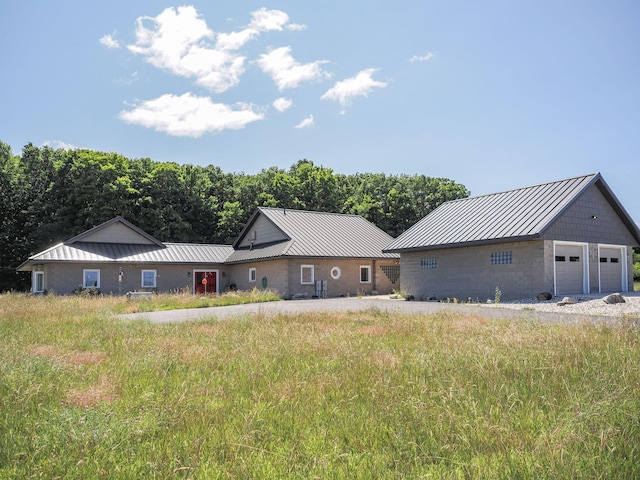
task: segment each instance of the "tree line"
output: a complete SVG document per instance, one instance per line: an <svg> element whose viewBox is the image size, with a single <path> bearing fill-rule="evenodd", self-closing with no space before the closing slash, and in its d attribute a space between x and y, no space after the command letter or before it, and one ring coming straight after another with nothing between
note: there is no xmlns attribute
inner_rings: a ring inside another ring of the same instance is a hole
<svg viewBox="0 0 640 480"><path fill-rule="evenodd" d="M0 141L0 191L2 195L2 214L0 220L0 291L29 289L29 276L15 273L16 267L34 253L120 215L161 241L228 244L233 242L257 206L264 206L355 214L361 215L395 238L443 202L468 196L469 192L464 186L448 179L416 175L389 175L378 173L337 174L304 158L287 169L268 167L256 174L226 173L216 166L200 166L170 162L155 162L148 158L130 159L119 154L84 150L67 150L26 145L20 155L13 155L10 146Z"/></svg>

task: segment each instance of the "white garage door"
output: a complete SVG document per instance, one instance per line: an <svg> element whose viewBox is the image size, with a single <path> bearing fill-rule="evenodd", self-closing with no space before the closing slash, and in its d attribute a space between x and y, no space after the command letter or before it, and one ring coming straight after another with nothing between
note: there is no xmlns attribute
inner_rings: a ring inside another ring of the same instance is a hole
<svg viewBox="0 0 640 480"><path fill-rule="evenodd" d="M618 292L623 290L622 285L622 277L623 261L621 249L617 248L609 248L601 247L599 255L600 277L600 286L601 292Z"/></svg>
<svg viewBox="0 0 640 480"><path fill-rule="evenodd" d="M566 245L556 245L555 252L556 290L556 295L577 294L584 293L584 255L582 246Z"/></svg>

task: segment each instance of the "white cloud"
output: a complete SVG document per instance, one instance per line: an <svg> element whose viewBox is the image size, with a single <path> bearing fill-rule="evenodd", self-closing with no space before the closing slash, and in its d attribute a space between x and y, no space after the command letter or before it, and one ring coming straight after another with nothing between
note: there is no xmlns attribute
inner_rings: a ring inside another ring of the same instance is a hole
<svg viewBox="0 0 640 480"><path fill-rule="evenodd" d="M315 122L314 119L313 115L311 114L297 125L293 128L300 128L298 129L307 128L313 126Z"/></svg>
<svg viewBox="0 0 640 480"><path fill-rule="evenodd" d="M100 43L108 48L115 49L120 48L120 44L119 43L112 35L108 34L100 38L99 41Z"/></svg>
<svg viewBox="0 0 640 480"><path fill-rule="evenodd" d="M262 54L257 62L264 72L270 75L280 90L288 88L296 88L303 82L325 79L331 77L328 73L323 71L320 65L328 62L323 60L305 64L301 64L295 60L291 54L291 46L272 49L269 53Z"/></svg>
<svg viewBox="0 0 640 480"><path fill-rule="evenodd" d="M362 96L367 97L370 92L375 88L383 88L387 86L387 83L373 80L372 76L378 69L370 68L361 71L354 76L338 82L330 89L322 95L321 99L338 101L343 108L341 113L345 113L345 108L350 102L353 97L358 96Z"/></svg>
<svg viewBox="0 0 640 480"><path fill-rule="evenodd" d="M182 6L177 8L169 7L155 17L141 17L137 18L136 42L127 48L134 53L144 55L150 64L183 77L194 78L197 84L218 93L224 92L238 84L245 69L245 57L237 53L245 44L258 37L260 33L274 30L279 31L290 27L288 15L284 12L262 8L252 13L252 20L245 29L228 33L214 33L207 25L204 19L193 6Z"/></svg>
<svg viewBox="0 0 640 480"><path fill-rule="evenodd" d="M420 56L416 55L412 56L409 60L411 62L425 62L431 60L435 56L432 52L428 52L424 55Z"/></svg>
<svg viewBox="0 0 640 480"><path fill-rule="evenodd" d="M225 104L213 103L209 97L199 97L188 93L181 95L165 94L158 98L142 102L135 106L130 110L120 111L119 118L128 123L139 125L172 135L197 138L206 133L220 132L226 129L243 129L247 124L263 119L265 115L255 110L252 105L242 103L236 104L235 108Z"/></svg>
<svg viewBox="0 0 640 480"><path fill-rule="evenodd" d="M278 10L268 10L264 7L259 10L252 12L252 21L249 26L249 28L253 28L259 31L270 31L274 30L278 31L282 31L284 26L289 23L289 17L285 12Z"/></svg>
<svg viewBox="0 0 640 480"><path fill-rule="evenodd" d="M80 147L58 140L45 140L42 144L42 146L47 146L53 149L73 150L77 150L81 148Z"/></svg>
<svg viewBox="0 0 640 480"><path fill-rule="evenodd" d="M282 113L288 109L293 105L293 101L290 99L283 97L281 97L277 99L272 103L275 109Z"/></svg>
<svg viewBox="0 0 640 480"><path fill-rule="evenodd" d="M288 24L286 27L287 30L294 31L300 31L308 29L306 28L308 27L304 24Z"/></svg>

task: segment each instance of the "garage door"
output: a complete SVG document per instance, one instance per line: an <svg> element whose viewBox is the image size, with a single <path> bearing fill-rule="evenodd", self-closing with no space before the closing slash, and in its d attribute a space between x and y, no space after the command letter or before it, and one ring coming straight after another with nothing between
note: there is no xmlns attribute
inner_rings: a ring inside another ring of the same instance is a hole
<svg viewBox="0 0 640 480"><path fill-rule="evenodd" d="M622 290L622 274L623 262L621 249L617 248L609 248L601 247L599 255L600 277L600 286L601 292L618 292Z"/></svg>
<svg viewBox="0 0 640 480"><path fill-rule="evenodd" d="M556 288L556 294L559 295L584 293L584 256L582 246L564 245L556 245L555 252Z"/></svg>

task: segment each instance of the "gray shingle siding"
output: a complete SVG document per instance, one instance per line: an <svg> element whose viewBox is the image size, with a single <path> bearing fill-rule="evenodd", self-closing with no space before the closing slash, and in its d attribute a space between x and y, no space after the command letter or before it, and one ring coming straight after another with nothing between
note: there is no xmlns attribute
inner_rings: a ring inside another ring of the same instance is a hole
<svg viewBox="0 0 640 480"><path fill-rule="evenodd" d="M636 240L598 188L594 185L586 190L582 195L575 200L566 212L562 215L543 233L542 238L547 239L582 242L627 245L631 246L637 244Z"/></svg>

